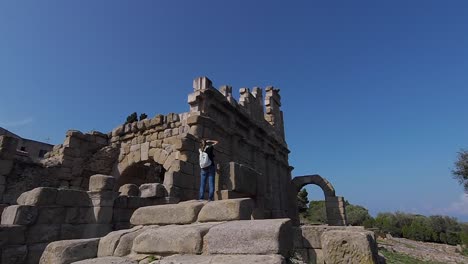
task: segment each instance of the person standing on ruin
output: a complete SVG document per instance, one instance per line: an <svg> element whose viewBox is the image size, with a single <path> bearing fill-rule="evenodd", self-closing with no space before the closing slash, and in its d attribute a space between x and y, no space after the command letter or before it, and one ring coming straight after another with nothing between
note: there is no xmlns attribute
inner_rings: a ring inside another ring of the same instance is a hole
<svg viewBox="0 0 468 264"><path fill-rule="evenodd" d="M215 172L216 168L214 160L214 146L219 142L215 140L202 139L200 143L200 147L199 151L200 155L201 179L199 193L199 200L204 200L204 194L206 182L208 178L209 194L208 201L214 201L214 190Z"/></svg>

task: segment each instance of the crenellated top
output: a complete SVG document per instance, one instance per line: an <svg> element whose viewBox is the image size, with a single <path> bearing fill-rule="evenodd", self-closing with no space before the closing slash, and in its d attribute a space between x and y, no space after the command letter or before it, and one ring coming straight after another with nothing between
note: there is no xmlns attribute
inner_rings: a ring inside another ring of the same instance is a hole
<svg viewBox="0 0 468 264"><path fill-rule="evenodd" d="M259 87L254 87L252 91L248 88L240 88L239 93L240 95L238 103L232 95L232 86L224 85L217 90L213 87L211 80L206 77L198 77L193 82L194 94L189 95L189 103L191 106L190 112L204 112L206 107L204 102L196 100L197 96L197 92L202 92L208 90L219 92L231 105L243 111L253 120L257 122L267 121L272 126L274 131L284 140L284 132L283 113L281 110L281 104L280 89L269 86L265 88L265 97L263 100L263 90Z"/></svg>

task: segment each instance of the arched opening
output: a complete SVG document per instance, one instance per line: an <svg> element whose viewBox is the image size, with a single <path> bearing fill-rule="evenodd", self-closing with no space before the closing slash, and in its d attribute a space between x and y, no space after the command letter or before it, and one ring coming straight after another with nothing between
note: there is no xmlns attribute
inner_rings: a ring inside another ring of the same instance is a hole
<svg viewBox="0 0 468 264"><path fill-rule="evenodd" d="M318 186L314 184L306 184L298 193L297 197L298 199L298 205L299 221L301 225L320 225L327 224L327 217L325 203L325 198L323 190Z"/></svg>
<svg viewBox="0 0 468 264"><path fill-rule="evenodd" d="M325 206L326 216L326 221L328 225L339 226L346 225L346 220L345 205L343 197L339 197L335 196L335 190L331 184L324 178L319 175L315 174L316 175L299 176L292 179L292 183L294 190L294 197L297 197L297 195L301 190L305 186L311 184L319 186L322 190L325 196L325 200L316 204L317 208L314 209L319 211L321 206Z"/></svg>
<svg viewBox="0 0 468 264"><path fill-rule="evenodd" d="M146 183L164 183L164 176L166 171L161 164L159 164L151 160L143 161L131 165L124 169L120 175L117 181L116 185L117 189L121 186L125 184L135 184L139 186Z"/></svg>

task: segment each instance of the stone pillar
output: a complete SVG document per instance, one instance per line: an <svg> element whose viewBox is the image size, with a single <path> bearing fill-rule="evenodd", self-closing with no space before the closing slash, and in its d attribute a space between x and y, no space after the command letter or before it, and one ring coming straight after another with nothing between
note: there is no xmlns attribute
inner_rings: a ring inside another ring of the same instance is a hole
<svg viewBox="0 0 468 264"><path fill-rule="evenodd" d="M107 228L112 229L112 222L114 201L118 194L113 191L116 180L113 176L110 176L98 174L90 177L89 184L89 189L88 194L92 202L94 214L95 224L109 225ZM99 234L95 234L96 238ZM99 230L95 230L96 232Z"/></svg>
<svg viewBox="0 0 468 264"><path fill-rule="evenodd" d="M16 153L16 149L18 144L18 139L12 137L6 136L0 136L0 214L1 216L1 211L3 211L4 206L1 205L3 201L3 195L6 189L7 176L13 168L14 162L14 157Z"/></svg>
<svg viewBox="0 0 468 264"><path fill-rule="evenodd" d="M325 199L326 206L327 220L328 225L333 226L346 226L347 224L346 214L345 207L345 202L343 197L337 196L326 196Z"/></svg>

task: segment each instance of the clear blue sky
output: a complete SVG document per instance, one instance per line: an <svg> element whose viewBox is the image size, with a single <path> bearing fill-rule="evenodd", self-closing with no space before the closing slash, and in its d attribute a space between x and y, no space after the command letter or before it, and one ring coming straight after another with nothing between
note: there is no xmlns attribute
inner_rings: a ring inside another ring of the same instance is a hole
<svg viewBox="0 0 468 264"><path fill-rule="evenodd" d="M337 192L352 203L366 206L374 215L378 212L399 210L425 214L448 214L468 221L468 198L464 197L462 188L451 177L450 172L457 150L468 147L468 3L464 1L177 1L32 1L1 1L0 6L0 125L22 136L55 144L62 143L67 129L109 131L124 121L130 112L145 112L150 116L161 113L188 111L187 96L192 90L192 78L204 75L210 77L216 86L230 84L235 88L273 85L281 88L287 140L291 151L290 164L295 167L293 175L320 174L332 182ZM318 187L309 185L310 199L323 198Z"/></svg>

